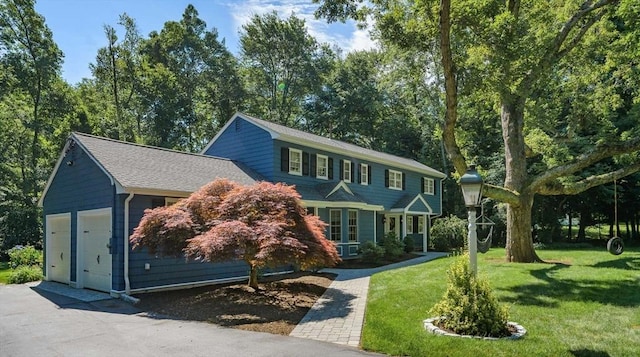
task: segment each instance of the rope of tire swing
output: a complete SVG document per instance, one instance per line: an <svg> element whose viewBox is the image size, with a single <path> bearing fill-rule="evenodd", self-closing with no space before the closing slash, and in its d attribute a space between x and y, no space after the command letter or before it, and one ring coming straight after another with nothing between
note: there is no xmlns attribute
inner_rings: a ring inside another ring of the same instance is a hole
<svg viewBox="0 0 640 357"><path fill-rule="evenodd" d="M623 253L624 247L622 239L618 235L617 237L618 231L618 222L617 187L617 183L614 178L614 225L616 233L613 237L608 240L607 245L607 251L614 255L619 255Z"/></svg>

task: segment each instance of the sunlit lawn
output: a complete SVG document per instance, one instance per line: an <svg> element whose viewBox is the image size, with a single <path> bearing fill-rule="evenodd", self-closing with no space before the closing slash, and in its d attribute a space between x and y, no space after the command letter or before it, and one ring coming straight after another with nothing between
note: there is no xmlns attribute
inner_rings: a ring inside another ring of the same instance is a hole
<svg viewBox="0 0 640 357"><path fill-rule="evenodd" d="M11 270L8 262L0 262L0 284L8 284L8 281Z"/></svg>
<svg viewBox="0 0 640 357"><path fill-rule="evenodd" d="M488 278L499 300L510 306L510 320L521 324L529 331L521 341L489 341L438 336L425 332L422 320L430 316L428 311L441 297L446 287L446 270L454 258L445 258L412 267L379 273L371 278L362 342L363 348L391 355L414 356L638 356L640 352L640 250L627 248L621 256L610 255L603 249L563 250L538 250L540 257L555 264L521 264L505 263L503 259L504 249L493 249L488 254L479 256L479 272Z"/></svg>

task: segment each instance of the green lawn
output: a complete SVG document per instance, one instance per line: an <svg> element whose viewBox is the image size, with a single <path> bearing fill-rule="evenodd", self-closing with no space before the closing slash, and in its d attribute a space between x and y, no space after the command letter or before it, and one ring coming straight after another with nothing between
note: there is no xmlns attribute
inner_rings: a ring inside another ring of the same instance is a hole
<svg viewBox="0 0 640 357"><path fill-rule="evenodd" d="M510 307L510 320L521 324L529 331L523 339L516 341L489 341L438 336L425 332L422 320L430 316L428 311L441 297L446 287L446 271L453 258L445 258L415 266L376 274L371 279L362 342L364 349L392 355L411 356L637 356L640 349L640 249L627 249L621 256L614 256L601 249L565 250L541 250L537 253L544 259L556 264L521 264L505 263L503 259L504 249L495 249L484 255L479 255L479 273L487 276L499 300Z"/></svg>
<svg viewBox="0 0 640 357"><path fill-rule="evenodd" d="M0 284L8 284L8 279L11 272L11 270L8 262L0 262Z"/></svg>

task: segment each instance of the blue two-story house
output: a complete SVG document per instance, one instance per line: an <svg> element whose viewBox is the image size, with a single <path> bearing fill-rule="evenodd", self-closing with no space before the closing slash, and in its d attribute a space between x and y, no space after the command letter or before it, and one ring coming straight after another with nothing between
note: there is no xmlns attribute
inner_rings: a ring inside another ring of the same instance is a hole
<svg viewBox="0 0 640 357"><path fill-rule="evenodd" d="M378 241L385 233L394 232L397 237L411 237L420 251L426 251L431 219L441 214L442 181L446 175L418 162L303 132L238 113L223 128L200 155L130 143L78 133L71 134L52 172L40 201L44 214L45 278L80 288L89 288L117 295L161 289L173 289L243 279L249 274L244 262L210 263L191 262L184 259L153 256L142 250L132 250L128 238L141 219L145 209L173 203L217 178L225 178L247 185L260 181L281 182L295 185L310 213L318 215L328 224L326 237L334 242L342 258L356 257L359 245L368 241Z"/></svg>
<svg viewBox="0 0 640 357"><path fill-rule="evenodd" d="M328 224L326 237L336 243L338 251L343 259L357 256L359 245L367 241L376 242L389 232L394 232L397 238L411 237L419 251L427 251L428 233L432 218L441 214L442 204L442 181L447 175L414 160L403 158L297 130L239 113L232 118L203 150L202 154L228 158L246 165L271 182L282 182L295 185L310 213L316 214Z"/></svg>

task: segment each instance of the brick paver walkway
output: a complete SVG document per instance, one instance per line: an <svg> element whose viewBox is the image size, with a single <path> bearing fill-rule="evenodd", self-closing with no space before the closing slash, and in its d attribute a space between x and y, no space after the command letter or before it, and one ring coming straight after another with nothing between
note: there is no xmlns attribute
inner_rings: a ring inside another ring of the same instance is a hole
<svg viewBox="0 0 640 357"><path fill-rule="evenodd" d="M371 275L378 272L418 264L447 255L443 253L427 252L417 258L382 267L370 269L325 269L321 271L338 274L336 278L322 296L314 305L290 334L292 336L330 342L358 347L360 342L370 278Z"/></svg>

